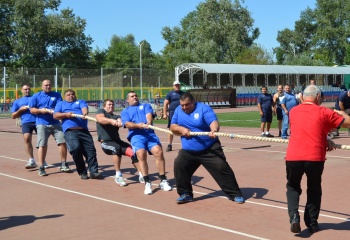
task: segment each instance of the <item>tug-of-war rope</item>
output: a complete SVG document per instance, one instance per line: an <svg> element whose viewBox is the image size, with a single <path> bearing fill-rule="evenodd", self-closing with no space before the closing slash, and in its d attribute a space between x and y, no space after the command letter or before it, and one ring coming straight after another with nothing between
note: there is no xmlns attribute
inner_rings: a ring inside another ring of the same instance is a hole
<svg viewBox="0 0 350 240"><path fill-rule="evenodd" d="M283 143L288 143L289 141L285 139L272 138L255 136L244 135L225 133L217 132L213 134L219 137L228 137L232 139L234 138L239 139L251 140L262 141L270 142ZM169 130L149 125L148 124L148 128L164 133L173 135L173 133ZM345 145L335 144L335 148L345 150L350 150L350 145ZM191 132L190 135L195 136L204 136L209 135L209 132ZM97 122L95 118L87 116L85 116L86 120ZM84 118L84 116L83 115L76 114L72 114L72 117L83 118Z"/></svg>

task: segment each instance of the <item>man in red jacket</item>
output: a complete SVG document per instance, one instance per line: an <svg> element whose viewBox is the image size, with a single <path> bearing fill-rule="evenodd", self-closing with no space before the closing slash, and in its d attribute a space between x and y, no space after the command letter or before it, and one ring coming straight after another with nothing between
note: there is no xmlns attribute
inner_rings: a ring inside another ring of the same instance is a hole
<svg viewBox="0 0 350 240"><path fill-rule="evenodd" d="M317 220L320 212L322 191L321 184L321 179L326 158L326 151L331 151L335 147L332 141L327 139L327 134L331 129L339 127L350 128L350 118L345 112L334 110L319 106L322 100L320 89L314 85L310 85L304 90L303 99L303 103L293 108L290 112L290 116L291 134L286 154L287 193L288 211L291 225L290 230L294 233L301 233L300 218L298 210L299 204L299 198L302 192L301 185L301 180L304 173L307 175L307 201L305 206L304 219L305 224L311 233L317 232L319 229Z"/></svg>

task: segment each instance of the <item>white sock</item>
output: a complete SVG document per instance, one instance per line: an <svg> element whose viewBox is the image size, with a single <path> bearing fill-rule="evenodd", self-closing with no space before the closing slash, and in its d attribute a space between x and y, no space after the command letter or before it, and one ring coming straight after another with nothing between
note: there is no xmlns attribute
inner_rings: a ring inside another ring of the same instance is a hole
<svg viewBox="0 0 350 240"><path fill-rule="evenodd" d="M265 134L268 135L269 133L267 130Z"/></svg>
<svg viewBox="0 0 350 240"><path fill-rule="evenodd" d="M121 171L116 171L116 175L117 177L121 177L122 175Z"/></svg>
<svg viewBox="0 0 350 240"><path fill-rule="evenodd" d="M30 158L29 161L29 162L34 163L35 162L34 158Z"/></svg>
<svg viewBox="0 0 350 240"><path fill-rule="evenodd" d="M140 172L139 171L139 176L142 177L143 177L142 173Z"/></svg>

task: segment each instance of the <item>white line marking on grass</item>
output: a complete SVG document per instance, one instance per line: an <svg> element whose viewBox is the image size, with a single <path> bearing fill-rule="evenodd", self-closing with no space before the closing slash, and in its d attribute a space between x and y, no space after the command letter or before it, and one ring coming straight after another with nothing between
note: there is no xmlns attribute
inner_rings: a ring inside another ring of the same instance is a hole
<svg viewBox="0 0 350 240"><path fill-rule="evenodd" d="M110 203L126 207L143 211L159 215L178 220L191 223L210 228L243 236L254 239L262 240L266 240L268 239L252 235L237 231L205 223L184 218L169 214L163 213L161 212L148 209L127 204L115 201L110 200L103 198L87 194L66 189L45 184L38 182L9 175L1 173L0 174L0 175L11 178L27 182L46 187L66 192L94 199Z"/></svg>

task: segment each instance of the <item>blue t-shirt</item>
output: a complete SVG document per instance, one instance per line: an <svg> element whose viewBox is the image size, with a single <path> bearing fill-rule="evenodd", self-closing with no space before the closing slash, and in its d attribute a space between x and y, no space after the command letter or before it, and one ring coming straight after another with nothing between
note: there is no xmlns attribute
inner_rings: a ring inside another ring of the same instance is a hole
<svg viewBox="0 0 350 240"><path fill-rule="evenodd" d="M12 113L17 111L23 106L29 106L29 102L31 101L32 97L33 96L24 96L14 101L11 110ZM22 112L21 119L22 124L27 123L31 123L36 121L36 117L34 114L30 113L30 109L28 108L26 111Z"/></svg>
<svg viewBox="0 0 350 240"><path fill-rule="evenodd" d="M82 109L84 108L88 108L88 107L87 103L83 100L77 100L73 102L62 101L58 102L54 110L54 114L56 112L64 113L71 112L75 114L79 114L82 115ZM66 132L67 129L74 127L81 127L87 130L88 128L88 121L85 119L73 117L74 118L66 118L62 119L62 124L63 132Z"/></svg>
<svg viewBox="0 0 350 240"><path fill-rule="evenodd" d="M290 109L298 105L298 101L293 93L289 93L285 92L284 95L285 97L282 99L281 104L284 104L286 107L288 111L292 110Z"/></svg>
<svg viewBox="0 0 350 240"><path fill-rule="evenodd" d="M54 110L56 105L59 101L63 101L61 95L57 92L53 92L45 93L44 90L33 95L31 102L29 104L30 108L35 108L40 109L45 108L49 109ZM53 114L47 113L43 114L37 114L36 120L36 124L51 125L57 124L61 123L59 121L54 119L52 115Z"/></svg>
<svg viewBox="0 0 350 240"><path fill-rule="evenodd" d="M185 92L181 91L177 91L173 90L169 92L168 93L165 98L167 100L170 102L169 105L169 112L174 112L176 108L180 105L180 96Z"/></svg>
<svg viewBox="0 0 350 240"><path fill-rule="evenodd" d="M193 112L189 114L185 113L181 108L181 106L178 106L175 111L174 115L172 119L171 124L176 124L183 127L188 128L192 132L210 132L210 125L213 121L217 121L217 117L211 107L203 103L197 102ZM182 148L186 150L197 151L201 151L209 148L218 140L215 138L211 138L208 136L192 136L188 138L182 136L181 139L182 144Z"/></svg>
<svg viewBox="0 0 350 240"><path fill-rule="evenodd" d="M335 104L335 108L338 110L340 110L339 101L343 103L344 107L345 110L350 108L350 97L348 97L347 92L348 91L345 91L340 93L338 98Z"/></svg>
<svg viewBox="0 0 350 240"><path fill-rule="evenodd" d="M273 99L272 95L268 93L264 94L260 94L258 97L257 102L262 106L260 107L264 110L271 110L272 112L272 107Z"/></svg>
<svg viewBox="0 0 350 240"><path fill-rule="evenodd" d="M128 122L137 123L135 124L142 123L147 124L146 114L152 114L153 116L153 110L150 104L147 103L143 104L139 104L134 106L130 106L126 108L121 112L121 117L122 123L125 127L125 123ZM154 130L150 129L129 129L129 132L127 138L130 142L130 139L135 135L139 135L137 134L143 135L146 133L154 133Z"/></svg>

